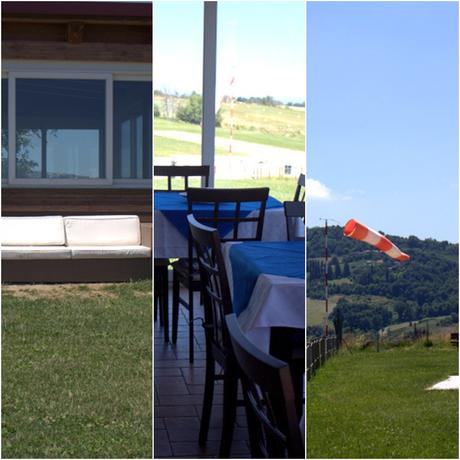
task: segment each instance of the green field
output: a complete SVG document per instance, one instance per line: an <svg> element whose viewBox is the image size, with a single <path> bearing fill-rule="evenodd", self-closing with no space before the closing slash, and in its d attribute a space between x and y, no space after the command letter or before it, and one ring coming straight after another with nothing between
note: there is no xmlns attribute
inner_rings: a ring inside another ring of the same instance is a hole
<svg viewBox="0 0 460 460"><path fill-rule="evenodd" d="M290 178L260 178L258 179L232 180L216 179L215 186L224 188L229 187L235 188L239 187L243 188L248 187L270 187L270 195L282 202L292 200L294 196L297 180Z"/></svg>
<svg viewBox="0 0 460 460"><path fill-rule="evenodd" d="M226 188L240 188L255 187L270 187L270 195L282 202L292 200L293 198L297 182L297 179L287 178L261 178L259 179L251 179L239 180L233 179L229 180L221 179L216 179L215 183L215 187ZM162 178L154 178L154 188L166 188L166 179ZM191 178L190 182L190 186L195 187L200 187L199 179ZM183 187L183 179L178 179L172 182L174 187L181 186Z"/></svg>
<svg viewBox="0 0 460 460"><path fill-rule="evenodd" d="M277 109L268 107L276 112L276 116L272 114L267 115L266 123L261 123L260 119L267 107L253 104L243 104L247 106L254 106L240 112L241 119L234 122L240 127L233 130L233 138L237 140L291 149L294 150L305 151L305 142L304 113L295 111L291 109ZM190 133L201 133L201 126L187 123L172 119L159 118L155 118L154 123L155 130L167 130L182 131ZM221 137L226 139L230 138L230 131L228 127L218 127L216 130L216 137ZM303 130L297 128L299 123L303 123ZM295 123L290 120L293 115L297 119Z"/></svg>
<svg viewBox="0 0 460 460"><path fill-rule="evenodd" d="M322 325L323 317L325 313L325 301L323 300L312 299L308 298L307 301L307 326L313 326ZM338 300L341 296L334 295L329 297L329 301L328 305L329 309L329 313L331 313L335 307ZM308 290L308 284L307 287Z"/></svg>
<svg viewBox="0 0 460 460"><path fill-rule="evenodd" d="M197 143L185 141L158 136L154 136L154 147L155 157L167 157L173 155L201 155L201 145ZM221 155L236 155L231 153L229 153L226 149L216 148L216 154Z"/></svg>
<svg viewBox="0 0 460 460"><path fill-rule="evenodd" d="M458 391L425 391L426 388L452 375L458 375L458 349L446 344L426 348L419 344L406 348L395 348L378 353L371 351L353 351L353 355L344 350L330 359L308 383L307 396L307 457L312 458L458 458Z"/></svg>
<svg viewBox="0 0 460 460"><path fill-rule="evenodd" d="M3 288L2 311L2 458L152 458L152 422L151 281L112 285L70 285L11 287Z"/></svg>

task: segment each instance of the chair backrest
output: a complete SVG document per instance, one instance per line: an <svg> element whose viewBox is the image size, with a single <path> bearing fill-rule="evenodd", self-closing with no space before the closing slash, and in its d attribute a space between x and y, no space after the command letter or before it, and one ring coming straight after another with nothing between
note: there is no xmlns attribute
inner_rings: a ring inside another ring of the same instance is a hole
<svg viewBox="0 0 460 460"><path fill-rule="evenodd" d="M269 188L265 188L219 189L189 188L187 192L188 210L189 214L193 214L197 220L219 230L221 241L240 241L261 240L262 236L266 205L269 193ZM206 211L196 209L201 205L205 205ZM252 204L250 213L244 206Z"/></svg>
<svg viewBox="0 0 460 460"><path fill-rule="evenodd" d="M298 223L300 219L304 224L305 220L305 203L302 201L286 201L282 204L284 205L284 210L286 223L286 227L288 239L290 241L301 239L304 239L304 235L301 236L297 235L296 231L298 227Z"/></svg>
<svg viewBox="0 0 460 460"><path fill-rule="evenodd" d="M154 177L167 177L167 189L161 189L155 186L155 190L160 191L186 191L189 187L189 177L195 177L204 178L205 183L205 187L209 187L209 181L210 167L206 165L198 166L179 166L173 165L169 166L154 166ZM183 178L183 187L173 188L173 178Z"/></svg>
<svg viewBox="0 0 460 460"><path fill-rule="evenodd" d="M225 350L231 350L231 347L225 323L225 316L233 311L230 290L224 261L221 249L221 240L216 229L206 226L197 221L193 215L189 214L187 217L189 224L190 232L196 252L199 267L203 298L205 318L205 329L207 338L225 354Z"/></svg>
<svg viewBox="0 0 460 460"><path fill-rule="evenodd" d="M295 407L295 395L288 364L265 353L252 344L242 332L236 317L233 313L226 316L226 323L232 346L234 355L241 370L241 378L247 413L252 458L305 458L305 448Z"/></svg>
<svg viewBox="0 0 460 460"><path fill-rule="evenodd" d="M299 176L294 196L293 201L305 201L305 174L301 173Z"/></svg>

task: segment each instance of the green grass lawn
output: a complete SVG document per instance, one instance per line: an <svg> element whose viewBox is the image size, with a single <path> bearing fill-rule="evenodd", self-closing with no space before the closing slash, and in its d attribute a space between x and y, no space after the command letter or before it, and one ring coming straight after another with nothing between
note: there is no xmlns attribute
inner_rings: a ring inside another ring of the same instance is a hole
<svg viewBox="0 0 460 460"><path fill-rule="evenodd" d="M201 156L201 145L197 143L168 138L159 136L154 136L154 147L155 157L177 155L194 155ZM216 154L221 155L236 155L231 153L229 153L226 149L216 148Z"/></svg>
<svg viewBox="0 0 460 460"><path fill-rule="evenodd" d="M276 198L282 202L292 200L294 196L297 180L292 178L261 178L259 179L230 180L220 179L216 179L215 186L223 188L228 187L236 188L239 187L270 187L270 195Z"/></svg>
<svg viewBox="0 0 460 460"><path fill-rule="evenodd" d="M264 187L270 187L270 195L274 197L282 202L292 200L298 179L288 178L261 178L259 179L246 179L242 180L230 179L216 179L215 183L215 187L220 188L231 188ZM154 178L154 189L157 188L164 189L168 183L165 178ZM184 183L183 178L172 180L173 187L183 187ZM191 178L189 183L191 187L200 187L200 180L196 178Z"/></svg>
<svg viewBox="0 0 460 460"><path fill-rule="evenodd" d="M152 458L152 411L151 294L151 281L112 285L68 285L36 287L3 287L2 316L2 458Z"/></svg>
<svg viewBox="0 0 460 460"><path fill-rule="evenodd" d="M308 298L307 301L307 325L309 326L322 325L323 317L325 313L325 301L323 300L312 299ZM341 296L339 295L329 296L329 315L335 307L338 300ZM308 284L307 287L308 290Z"/></svg>
<svg viewBox="0 0 460 460"><path fill-rule="evenodd" d="M408 348L395 348L379 353L372 351L354 351L353 356L344 349L338 356L331 358L308 384L307 395L307 457L312 458L458 458L458 391L425 391L427 387L452 375L458 374L458 350L450 345L437 345L432 348L425 348L419 344Z"/></svg>
<svg viewBox="0 0 460 460"><path fill-rule="evenodd" d="M305 151L305 131L293 134L284 133L274 126L274 123L286 126L287 121L281 118L274 122L273 120L266 124L264 128L260 126L251 129L242 127L233 131L233 139L254 143L268 145L302 151ZM162 118L155 118L154 123L155 130L167 130L182 131L192 133L201 133L201 126L175 120ZM216 137L226 138L230 138L230 130L225 127L216 128ZM287 110L294 112L290 109L285 109Z"/></svg>

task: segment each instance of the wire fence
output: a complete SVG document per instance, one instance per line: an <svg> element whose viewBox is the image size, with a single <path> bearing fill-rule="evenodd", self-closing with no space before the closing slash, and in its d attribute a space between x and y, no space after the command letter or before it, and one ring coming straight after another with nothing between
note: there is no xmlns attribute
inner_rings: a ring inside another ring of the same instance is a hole
<svg viewBox="0 0 460 460"><path fill-rule="evenodd" d="M307 343L306 351L307 357L307 381L311 379L311 378L316 372L331 356L337 352L338 348L338 339L334 336L328 336L315 339Z"/></svg>

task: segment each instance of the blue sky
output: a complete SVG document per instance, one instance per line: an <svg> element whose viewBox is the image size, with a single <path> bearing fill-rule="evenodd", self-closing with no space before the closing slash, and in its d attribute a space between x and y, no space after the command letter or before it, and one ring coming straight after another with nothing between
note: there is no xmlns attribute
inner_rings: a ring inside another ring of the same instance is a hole
<svg viewBox="0 0 460 460"><path fill-rule="evenodd" d="M374 228L392 234L427 237L458 242L458 54L458 4L450 2L326 2L307 4L307 170L314 196L308 200L308 226L322 225L320 217L332 218L342 223L352 217Z"/></svg>
<svg viewBox="0 0 460 460"><path fill-rule="evenodd" d="M305 39L305 4L301 2L245 2L218 2L217 83L217 100L229 91L229 84L233 76L235 80L233 91L235 96L264 96L269 95L285 101L305 101L306 46ZM188 93L194 90L201 94L203 5L202 1L180 2L170 2L154 1L154 80L155 88Z"/></svg>

